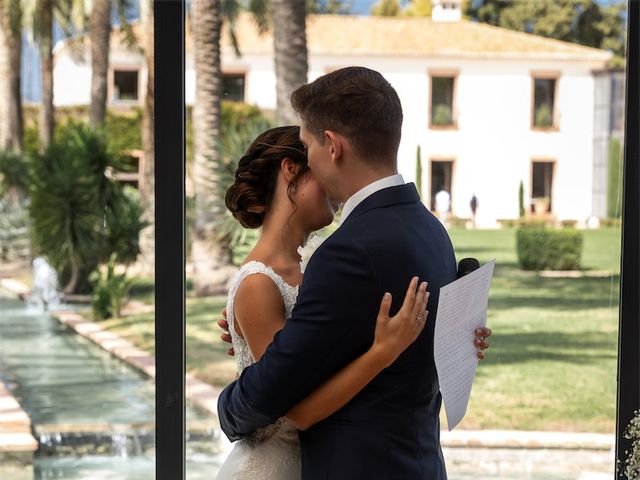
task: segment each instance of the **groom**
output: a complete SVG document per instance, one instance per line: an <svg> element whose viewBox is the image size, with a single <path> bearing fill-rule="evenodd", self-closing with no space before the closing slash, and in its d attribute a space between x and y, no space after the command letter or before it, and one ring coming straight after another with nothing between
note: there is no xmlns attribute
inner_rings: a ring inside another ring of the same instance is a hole
<svg viewBox="0 0 640 480"><path fill-rule="evenodd" d="M393 87L377 72L361 67L348 67L326 75L294 91L290 101L302 120L300 137L307 149L309 166L331 198L344 204L340 227L320 246L309 261L293 314L259 362L245 369L239 379L222 391L218 404L221 427L232 442L277 420L344 366L371 346L380 299L388 291L394 297L393 313L400 307L408 281L415 275L429 284L430 298L429 315L425 329L415 342L341 410L300 434L304 480L410 479L445 480L446 473L439 440L439 417L441 398L433 355L434 331L439 289L456 279L455 256L449 237L439 221L422 205L414 184L406 184L397 172L397 155L403 116L400 101Z"/></svg>

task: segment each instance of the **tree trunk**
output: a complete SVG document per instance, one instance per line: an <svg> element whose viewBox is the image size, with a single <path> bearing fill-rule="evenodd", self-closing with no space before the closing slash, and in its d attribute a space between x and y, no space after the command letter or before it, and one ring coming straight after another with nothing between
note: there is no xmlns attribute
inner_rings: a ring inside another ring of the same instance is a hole
<svg viewBox="0 0 640 480"><path fill-rule="evenodd" d="M91 61L92 73L90 122L93 128L103 125L106 111L109 57L111 24L111 0L93 0L89 23L89 33L91 45Z"/></svg>
<svg viewBox="0 0 640 480"><path fill-rule="evenodd" d="M22 105L20 88L21 84L21 48L22 44L20 27L21 21L21 10L18 0L11 0L5 5L0 8L0 150L10 150L18 153L22 152L23 138L23 126Z"/></svg>
<svg viewBox="0 0 640 480"><path fill-rule="evenodd" d="M295 89L307 83L307 73L308 69L307 56L306 27L306 2L298 0L270 0L269 6L273 31L277 98L277 121L279 125L286 125L299 124L298 116L291 107L290 96Z"/></svg>
<svg viewBox="0 0 640 480"><path fill-rule="evenodd" d="M138 263L141 272L148 275L153 275L155 268L155 213L154 142L154 39L153 16L153 0L144 0L142 4L145 8L142 19L145 23L145 55L147 66L147 81L144 108L143 127L142 136L144 153L140 183L141 200L145 209L144 218L149 224L141 233L140 241L141 253Z"/></svg>
<svg viewBox="0 0 640 480"><path fill-rule="evenodd" d="M213 227L214 216L225 213L217 210L215 180L212 167L219 159L217 144L220 134L220 109L221 75L220 42L222 21L219 0L194 0L191 17L193 33L196 75L195 105L193 111L194 145L194 159L193 172L195 196L195 224L193 233L191 254L194 268L194 285L197 296L224 292L230 278L235 270L231 264L231 255L227 242L221 241L215 234Z"/></svg>
<svg viewBox="0 0 640 480"><path fill-rule="evenodd" d="M40 54L42 86L42 104L40 114L39 130L40 146L41 150L46 149L50 144L52 140L54 128L53 82L52 27L53 29L53 0L41 0L38 13L39 17L39 26L38 39Z"/></svg>
<svg viewBox="0 0 640 480"><path fill-rule="evenodd" d="M68 282L63 288L63 294L73 294L76 290L79 284L81 271L80 266L78 261L75 257L71 257L69 263L70 273L70 277Z"/></svg>

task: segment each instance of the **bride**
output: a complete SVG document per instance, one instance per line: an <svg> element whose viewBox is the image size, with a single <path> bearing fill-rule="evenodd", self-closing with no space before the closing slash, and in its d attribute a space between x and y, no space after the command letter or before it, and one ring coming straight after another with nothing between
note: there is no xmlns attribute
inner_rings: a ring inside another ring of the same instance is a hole
<svg viewBox="0 0 640 480"><path fill-rule="evenodd" d="M307 165L305 150L299 139L299 127L289 126L270 129L256 138L240 161L235 176L235 182L226 193L226 205L240 223L247 228L263 227L260 238L233 279L226 307L229 327L239 372L260 358L292 312L302 278L298 247L306 243L311 233L332 223L337 204L331 202ZM297 431L306 429L342 408L379 373L388 366L417 338L425 324L428 295L425 281L418 286L418 278L414 277L409 284L403 305L395 316L390 317L391 295L386 293L381 301L373 343L369 350L346 366L275 423L237 442L218 474L218 480L242 479L253 480L299 480L301 476L301 460Z"/></svg>

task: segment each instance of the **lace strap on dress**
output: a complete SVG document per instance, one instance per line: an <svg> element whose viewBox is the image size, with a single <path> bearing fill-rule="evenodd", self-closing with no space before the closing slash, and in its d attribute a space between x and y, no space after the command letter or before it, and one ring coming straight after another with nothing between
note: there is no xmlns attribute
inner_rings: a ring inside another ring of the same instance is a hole
<svg viewBox="0 0 640 480"><path fill-rule="evenodd" d="M257 261L250 261L241 267L232 280L232 284L228 294L227 313L230 326L233 321L233 303L238 290L243 280L253 274L264 274L271 278L276 285L283 296L284 296L285 288L284 281L273 269L262 263Z"/></svg>
<svg viewBox="0 0 640 480"><path fill-rule="evenodd" d="M287 285L284 281L273 269L258 261L251 261L242 266L238 272L233 277L227 300L227 318L229 325L229 332L231 335L238 365L239 371L254 362L246 342L236 331L234 324L235 319L234 310L234 305L235 297L243 280L249 276L255 274L263 274L271 278L278 288L283 298L290 296L287 292Z"/></svg>

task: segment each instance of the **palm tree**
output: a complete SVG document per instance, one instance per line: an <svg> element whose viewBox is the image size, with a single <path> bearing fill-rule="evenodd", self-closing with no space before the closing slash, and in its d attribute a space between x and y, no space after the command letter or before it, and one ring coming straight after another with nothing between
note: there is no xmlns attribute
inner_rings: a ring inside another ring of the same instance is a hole
<svg viewBox="0 0 640 480"><path fill-rule="evenodd" d="M40 148L45 149L50 145L52 140L55 122L54 118L53 87L53 28L54 0L37 0L37 7L35 12L33 33L38 42L40 56L41 70L42 96L42 104L40 112L39 129Z"/></svg>
<svg viewBox="0 0 640 480"><path fill-rule="evenodd" d="M195 223L191 252L195 276L194 288L198 295L224 292L228 281L235 269L232 265L231 237L224 232L215 234L216 219L225 214L219 186L220 154L217 147L220 135L220 105L221 87L220 38L223 19L229 22L232 41L239 55L239 50L234 34L234 21L239 9L239 2L235 0L194 0L191 18L195 54L196 86L195 97L199 100L194 104L193 117L194 139L194 164L192 172L195 182ZM278 98L278 118L280 122L295 123L298 119L290 107L289 98L291 92L307 81L307 54L305 21L306 9L304 0L271 0L268 8L274 28ZM249 7L260 30L266 30L266 0L250 0Z"/></svg>
<svg viewBox="0 0 640 480"><path fill-rule="evenodd" d="M20 88L21 82L21 50L22 42L21 38L22 14L20 0L0 0L0 150L10 150L18 153L22 151L23 133L22 105Z"/></svg>
<svg viewBox="0 0 640 480"><path fill-rule="evenodd" d="M89 11L88 31L91 45L91 55L92 75L90 121L91 126L95 128L104 124L107 100L110 45L110 40L112 28L111 19L112 4L111 0L86 0ZM129 0L115 0L115 6L119 17L121 30L125 44L132 49L138 48L136 39L131 26L125 15L126 9L129 5ZM84 30L86 26L84 15L84 8L85 0L57 0L69 4L71 12L70 19L75 26L79 26Z"/></svg>
<svg viewBox="0 0 640 480"><path fill-rule="evenodd" d="M152 273L154 269L155 253L155 247L154 243L155 235L154 223L155 213L154 203L155 199L154 190L154 123L153 119L154 111L154 39L153 16L153 0L142 0L140 4L141 8L141 18L144 23L144 29L145 35L144 46L147 69L147 79L143 123L142 139L143 143L144 159L142 177L140 184L141 200L145 209L144 218L148 225L141 233L140 243L141 247L140 265L145 273Z"/></svg>
<svg viewBox="0 0 640 480"><path fill-rule="evenodd" d="M87 26L87 9L91 12L88 25L92 57L91 125L95 127L103 123L106 109L107 81L109 58L109 44L111 29L111 0L24 0L25 17L30 18L32 35L38 43L40 53L42 84L42 105L39 125L40 143L41 149L45 149L51 142L55 125L53 95L53 40L52 36L54 15L67 35L85 31ZM124 13L128 0L115 0L120 15L120 19L127 43L132 47L135 43L131 27L126 20Z"/></svg>
<svg viewBox="0 0 640 480"><path fill-rule="evenodd" d="M193 170L195 197L195 223L191 251L194 268L194 286L197 296L224 292L228 281L235 270L232 266L232 260L227 238L216 236L213 227L216 217L222 214L216 207L219 203L216 197L216 179L213 173L220 159L217 144L220 132L221 63L220 58L220 42L222 22L222 8L219 0L194 0L191 15L192 36L194 44L196 79L195 96L198 100L193 108L194 158Z"/></svg>
<svg viewBox="0 0 640 480"><path fill-rule="evenodd" d="M89 34L91 46L91 64L92 72L91 95L90 123L92 127L96 128L104 123L106 110L108 73L110 44L111 24L111 0L92 0L91 11L89 18Z"/></svg>
<svg viewBox="0 0 640 480"><path fill-rule="evenodd" d="M277 100L277 124L296 124L298 120L297 114L292 110L290 102L290 95L297 88L307 83L307 77L308 65L307 60L306 21L306 2L298 0L270 0L269 7L273 31Z"/></svg>

